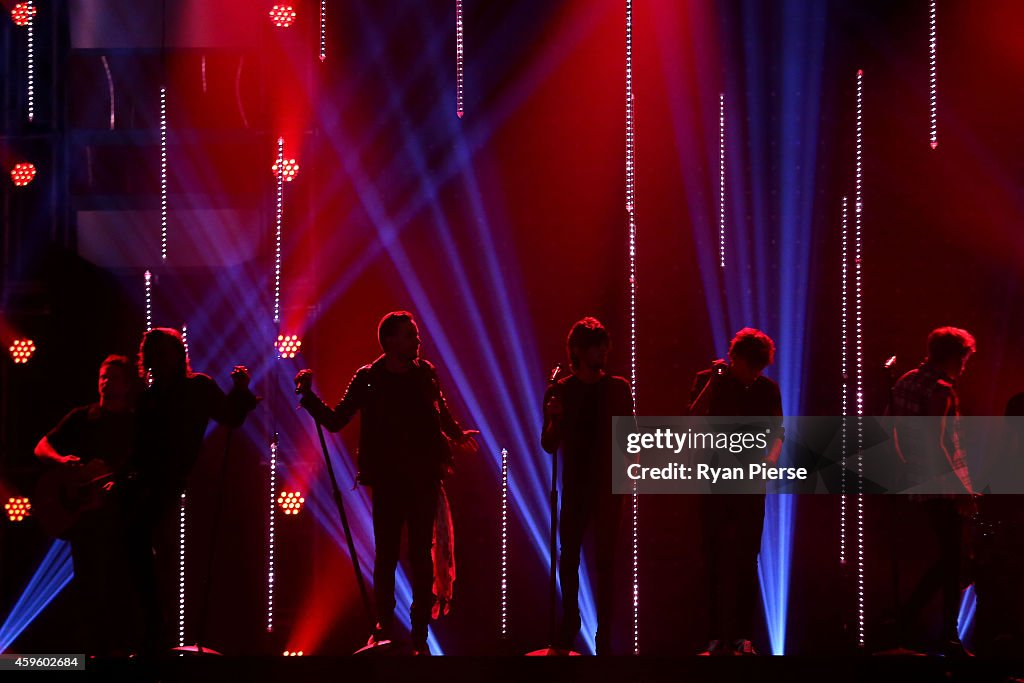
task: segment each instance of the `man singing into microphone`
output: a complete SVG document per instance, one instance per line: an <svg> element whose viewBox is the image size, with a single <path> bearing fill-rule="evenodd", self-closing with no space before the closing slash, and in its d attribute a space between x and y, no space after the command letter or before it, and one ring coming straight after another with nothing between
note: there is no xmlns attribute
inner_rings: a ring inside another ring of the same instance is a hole
<svg viewBox="0 0 1024 683"><path fill-rule="evenodd" d="M559 570L563 608L563 622L556 647L570 650L581 626L578 601L580 557L584 533L592 521L596 537L597 615L596 654L609 654L612 605L614 553L624 496L613 494L610 462L612 443L612 416L633 414L631 390L626 379L605 373L611 341L608 332L596 318L588 317L573 324L567 339L567 348L572 374L553 384L545 394L542 447L551 454L561 447L563 455L562 499L560 523L561 555Z"/></svg>
<svg viewBox="0 0 1024 683"><path fill-rule="evenodd" d="M296 391L302 396L301 405L328 431L339 432L358 412L361 416L358 456L358 481L372 488L372 513L376 556L373 575L376 607L379 621L368 645L390 639L395 610L395 578L403 526L407 528L408 554L412 572L412 643L415 654L428 655L427 637L433 602L433 569L431 549L441 478L451 458L447 438L469 452L476 451L475 430L463 430L449 411L434 365L418 356L421 342L417 325L409 312L398 311L387 314L378 325L378 338L384 354L357 371L340 402L332 410L312 392L312 370L301 370L296 377Z"/></svg>
<svg viewBox="0 0 1024 683"><path fill-rule="evenodd" d="M758 607L758 586L757 563L763 526L765 501L764 494L741 493L733 494L720 493L701 496L701 510L705 560L708 564L710 619L709 645L703 655L753 655L757 653L750 640ZM775 466L780 456L782 443L782 401L778 384L760 373L774 360L775 344L768 335L758 329L742 328L730 342L729 361L717 360L711 368L697 373L691 391L690 415L707 416L753 416L770 417L772 430L765 459L766 465Z"/></svg>

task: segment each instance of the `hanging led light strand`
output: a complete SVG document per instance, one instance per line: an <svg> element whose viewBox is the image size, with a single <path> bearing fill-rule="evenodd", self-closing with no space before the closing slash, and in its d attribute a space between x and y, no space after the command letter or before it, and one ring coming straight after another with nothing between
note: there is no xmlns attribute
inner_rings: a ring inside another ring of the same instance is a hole
<svg viewBox="0 0 1024 683"><path fill-rule="evenodd" d="M148 270L144 272L145 292L145 305L146 327L146 332L152 329L152 272Z"/></svg>
<svg viewBox="0 0 1024 683"><path fill-rule="evenodd" d="M179 574L178 579L179 583L178 614L178 646L182 648L185 644L185 564L186 538L186 495L183 491L180 497L179 516Z"/></svg>
<svg viewBox="0 0 1024 683"><path fill-rule="evenodd" d="M863 70L858 70L856 94L856 139L854 237L855 360L857 432L856 446L857 450L857 584L858 606L858 645L863 648L866 642L865 631L865 527L864 466L863 457L864 439L863 324L862 234L863 194Z"/></svg>
<svg viewBox="0 0 1024 683"><path fill-rule="evenodd" d="M464 39L463 16L462 0L456 0L456 83L457 105L457 116L461 119L464 113Z"/></svg>
<svg viewBox="0 0 1024 683"><path fill-rule="evenodd" d="M840 539L839 558L841 566L846 564L847 490L848 445L847 438L847 416L849 411L848 324L848 222L847 197L843 196L842 201L841 236L841 391L841 443L840 518Z"/></svg>
<svg viewBox="0 0 1024 683"><path fill-rule="evenodd" d="M166 87L161 87L160 92L160 192L161 196L160 203L161 247L161 257L163 261L167 260L168 248L168 159L167 136L167 100Z"/></svg>
<svg viewBox="0 0 1024 683"><path fill-rule="evenodd" d="M626 72L626 203L629 231L630 338L631 390L634 416L636 413L637 351L636 318L636 303L637 297L636 274L635 139L635 106L632 73L632 0L625 0L626 14L625 20L626 38L625 64ZM639 655L638 509L638 497L635 481L632 496L632 563L633 615L633 655Z"/></svg>
<svg viewBox="0 0 1024 683"><path fill-rule="evenodd" d="M501 452L501 574L500 578L501 594L500 599L501 627L500 634L502 639L508 638L508 551L508 515L508 450L503 448Z"/></svg>
<svg viewBox="0 0 1024 683"><path fill-rule="evenodd" d="M270 460L269 485L270 495L269 506L267 591L266 632L273 632L274 622L273 608L274 609L275 564L275 546L276 496L276 480L278 436L275 432L270 445Z"/></svg>
<svg viewBox="0 0 1024 683"><path fill-rule="evenodd" d="M933 150L937 148L938 142L937 119L937 0L930 0L929 39L929 64L930 84L929 90L930 98L930 146Z"/></svg>
<svg viewBox="0 0 1024 683"><path fill-rule="evenodd" d="M279 137L277 141L277 163L276 168L280 170L276 175L276 209L275 232L274 298L274 324L280 323L280 304L281 282L283 210L284 197L283 193L285 174L283 170L285 166L284 151L284 137Z"/></svg>
<svg viewBox="0 0 1024 683"><path fill-rule="evenodd" d="M326 32L327 10L327 0L320 0L320 14L319 12L320 23L319 29L320 33L320 41L319 58L321 62L324 62L326 58Z"/></svg>
<svg viewBox="0 0 1024 683"><path fill-rule="evenodd" d="M34 43L34 26L36 9L32 0L23 4L27 7L28 22L26 26L26 59L27 119L30 123L34 121L35 103L35 76Z"/></svg>
<svg viewBox="0 0 1024 683"><path fill-rule="evenodd" d="M720 267L725 269L725 242L726 238L725 231L725 204L726 200L725 169L725 104L724 93L720 93L719 128L719 232Z"/></svg>

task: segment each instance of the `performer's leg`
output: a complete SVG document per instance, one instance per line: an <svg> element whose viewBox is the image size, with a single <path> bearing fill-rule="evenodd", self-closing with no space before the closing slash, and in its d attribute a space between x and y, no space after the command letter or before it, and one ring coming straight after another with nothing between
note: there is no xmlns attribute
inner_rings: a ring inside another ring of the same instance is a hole
<svg viewBox="0 0 1024 683"><path fill-rule="evenodd" d="M97 569L102 570L102 565L97 566L95 549L89 544L92 539L81 533L76 533L70 540L73 571L72 586L78 613L74 633L73 647L91 655L101 654L98 639L100 634L96 633L96 625L99 615L96 609L103 606L95 600Z"/></svg>
<svg viewBox="0 0 1024 683"><path fill-rule="evenodd" d="M700 496L700 510L702 541L702 555L707 583L706 587L709 603L709 619L707 636L709 641L724 641L727 636L726 615L730 609L730 587L728 579L721 574L729 568L724 556L731 539L727 537L730 530L727 522L728 506L723 504L732 496L707 494Z"/></svg>
<svg viewBox="0 0 1024 683"><path fill-rule="evenodd" d="M597 584L596 600L598 628L596 635L596 654L610 654L612 623L615 590L614 571L616 560L616 545L626 496L618 495L601 496L596 524L596 562Z"/></svg>
<svg viewBox="0 0 1024 683"><path fill-rule="evenodd" d="M386 634L393 624L395 603L395 573L398 563L405 504L402 493L393 486L375 485L372 491L372 508L375 548L375 557L373 574L375 601L378 619Z"/></svg>
<svg viewBox="0 0 1024 683"><path fill-rule="evenodd" d="M924 515L923 523L927 525L927 531L919 535L930 553L937 552L935 561L925 570L901 611L901 631L907 636L911 635L925 608L938 591L942 600L942 633L944 639L949 639L956 630L959 602L959 586L950 591L950 572L947 566L950 555L956 554L956 563L952 572L952 581L957 583L959 564L959 540L954 544L945 538L950 532L945 528L950 517L944 510L946 501L939 499L927 499L914 503ZM917 647L931 648L935 643L929 643L927 638L919 637L911 641Z"/></svg>
<svg viewBox="0 0 1024 683"><path fill-rule="evenodd" d="M436 482L423 483L409 489L407 522L409 562L411 567L413 600L410 611L412 630L412 639L414 648L421 651L426 649L427 632L433 604L433 562L431 552L434 526L437 513L439 491Z"/></svg>
<svg viewBox="0 0 1024 683"><path fill-rule="evenodd" d="M945 642L959 642L958 620L961 597L961 572L963 521L957 506L957 501L950 499L936 499L931 512L932 523L939 541L940 556L938 563L942 597L942 636Z"/></svg>
<svg viewBox="0 0 1024 683"><path fill-rule="evenodd" d="M765 509L765 496L754 494L739 494L727 496L728 501L734 501L736 558L736 610L733 620L733 632L728 638L748 640L752 639L757 618L761 613L761 607L758 572L758 556L760 551Z"/></svg>
<svg viewBox="0 0 1024 683"><path fill-rule="evenodd" d="M579 584L579 571L582 542L587 520L585 504L580 501L568 499L563 495L561 514L559 522L560 546L559 575L562 597L563 619L557 646L570 648L580 629L581 621L578 602Z"/></svg>

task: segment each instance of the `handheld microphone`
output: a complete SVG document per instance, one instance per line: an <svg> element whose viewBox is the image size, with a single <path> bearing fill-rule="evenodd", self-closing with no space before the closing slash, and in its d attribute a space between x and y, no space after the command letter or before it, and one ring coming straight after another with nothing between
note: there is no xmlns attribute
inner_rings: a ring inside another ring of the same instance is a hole
<svg viewBox="0 0 1024 683"><path fill-rule="evenodd" d="M548 380L548 384L554 384L557 380L562 371L563 367L562 363L559 362L554 365L550 373Z"/></svg>

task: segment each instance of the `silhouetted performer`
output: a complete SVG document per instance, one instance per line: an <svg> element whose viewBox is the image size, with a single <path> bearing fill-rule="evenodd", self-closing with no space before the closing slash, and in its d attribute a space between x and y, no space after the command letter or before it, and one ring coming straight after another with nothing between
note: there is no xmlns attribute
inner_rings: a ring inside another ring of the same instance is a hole
<svg viewBox="0 0 1024 683"><path fill-rule="evenodd" d="M132 584L128 570L128 528L123 502L112 478L98 479L78 489L68 503L82 510L67 537L71 545L75 586L79 601L83 643L87 653L103 656L126 656L136 647L139 600L130 590ZM130 462L136 437L135 404L141 389L141 384L127 356L110 355L100 365L98 384L99 401L73 410L36 445L35 455L55 467L80 468L92 478L106 470L118 476L124 474Z"/></svg>
<svg viewBox="0 0 1024 683"><path fill-rule="evenodd" d="M757 654L751 642L756 616L760 613L757 565L764 520L765 498L763 493L713 493L701 497L701 510L704 553L708 568L710 611L709 643L703 655ZM768 335L758 329L742 328L731 341L728 361L718 360L708 369L697 373L692 386L689 414L703 416L769 417L772 431L764 459L768 465L777 465L782 445L782 406L780 389L777 383L761 374L774 360L775 344Z"/></svg>
<svg viewBox="0 0 1024 683"><path fill-rule="evenodd" d="M235 366L231 374L232 388L226 395L210 376L191 371L183 341L179 332L170 328L154 328L145 334L140 347L139 370L152 381L140 399L137 413L139 434L134 465L139 474L137 505L138 535L136 553L148 617L147 654L155 654L170 644L170 634L164 632L168 624L161 614L163 602L157 583L152 550L155 530L177 513L181 495L185 490L189 474L199 455L210 418L230 428L238 428L260 400L249 391L249 372L244 366Z"/></svg>
<svg viewBox="0 0 1024 683"><path fill-rule="evenodd" d="M612 416L633 415L630 385L624 378L607 374L606 368L610 346L609 333L597 319L588 316L571 326L566 347L573 373L550 386L545 395L542 447L551 454L560 449L563 456L561 517L559 521L560 551L559 575L562 595L563 619L556 647L570 650L581 626L578 599L580 558L585 531L592 525L596 539L597 615L596 654L610 654L611 621L614 592L613 573L616 539L622 514L624 496L612 494Z"/></svg>
<svg viewBox="0 0 1024 683"><path fill-rule="evenodd" d="M919 418L931 416L936 420L896 420L894 437L898 453L908 474L911 492L915 486L926 485L931 493L911 496L910 502L923 506L939 557L916 587L903 611L902 620L904 634L936 591L941 594L943 652L948 655L965 655L957 630L961 590L960 566L964 550L962 546L964 518L973 512L974 506L971 496L974 492L960 440L958 421L960 414L955 382L963 372L969 358L976 350L975 339L968 331L952 327L940 327L928 335L926 360L916 369L906 373L895 383L890 415Z"/></svg>
<svg viewBox="0 0 1024 683"><path fill-rule="evenodd" d="M475 450L474 430L463 430L448 409L434 365L418 357L421 342L417 325L408 311L395 311L385 316L378 326L378 338L384 354L356 372L340 402L332 410L311 391L313 371L303 370L296 376L297 390L302 396L301 405L330 432L340 431L358 412L361 417L358 456L358 482L372 488L372 511L376 554L373 573L376 608L379 622L368 644L390 639L393 627L395 603L395 578L403 526L407 529L408 554L412 573L411 637L416 654L428 654L427 637L433 602L433 563L431 555L432 536L438 507L440 481L451 459L448 439L469 450Z"/></svg>

